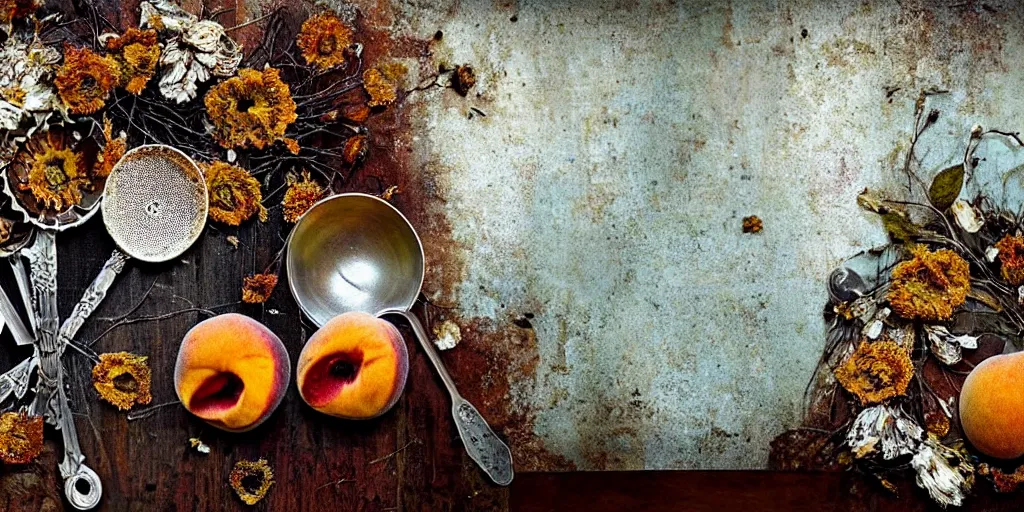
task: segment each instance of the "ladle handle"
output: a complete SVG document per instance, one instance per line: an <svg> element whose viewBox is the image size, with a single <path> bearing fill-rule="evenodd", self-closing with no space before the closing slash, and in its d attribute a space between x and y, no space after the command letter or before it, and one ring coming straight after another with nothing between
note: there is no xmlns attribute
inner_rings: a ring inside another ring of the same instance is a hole
<svg viewBox="0 0 1024 512"><path fill-rule="evenodd" d="M102 301L118 275L123 269L130 257L119 249L115 249L98 274L86 290L68 318L63 322L60 328L60 340L64 342L63 346L76 335L78 331Z"/></svg>
<svg viewBox="0 0 1024 512"><path fill-rule="evenodd" d="M417 339L437 371L452 397L453 405L453 417L463 443L469 455L495 483L505 486L510 484L514 476L513 465L510 449L493 431L479 412L471 403L461 396L432 343L423 325L412 312L404 310L388 310L379 316L393 314L402 316L410 323Z"/></svg>

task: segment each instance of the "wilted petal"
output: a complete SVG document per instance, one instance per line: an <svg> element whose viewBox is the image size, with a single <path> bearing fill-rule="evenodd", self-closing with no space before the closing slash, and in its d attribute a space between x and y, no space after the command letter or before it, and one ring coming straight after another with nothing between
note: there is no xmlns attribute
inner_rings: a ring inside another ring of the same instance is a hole
<svg viewBox="0 0 1024 512"><path fill-rule="evenodd" d="M928 492L932 499L942 507L962 505L964 498L973 485L974 477L974 468L962 454L942 444L931 435L920 446L918 451L911 460L911 465L917 473L916 483Z"/></svg>
<svg viewBox="0 0 1024 512"><path fill-rule="evenodd" d="M856 418L847 435L847 443L856 458L864 458L880 453L884 460L891 460L900 456L914 454L924 434L922 428L909 416L900 409L886 405L880 405L863 409Z"/></svg>
<svg viewBox="0 0 1024 512"><path fill-rule="evenodd" d="M956 223L965 231L969 233L975 233L979 231L984 223L983 217L979 209L962 199L957 199L951 207Z"/></svg>

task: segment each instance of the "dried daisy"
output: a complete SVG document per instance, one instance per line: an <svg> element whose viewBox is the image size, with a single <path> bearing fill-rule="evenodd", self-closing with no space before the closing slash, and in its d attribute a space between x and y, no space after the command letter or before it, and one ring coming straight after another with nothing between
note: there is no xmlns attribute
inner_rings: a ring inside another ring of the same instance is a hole
<svg viewBox="0 0 1024 512"><path fill-rule="evenodd" d="M142 405L150 403L152 398L150 393L151 373L146 357L124 352L99 354L100 362L93 367L92 374L93 385L101 398L122 410L127 410L137 404Z"/></svg>
<svg viewBox="0 0 1024 512"><path fill-rule="evenodd" d="M353 32L333 13L326 12L309 18L303 23L296 42L308 64L315 66L321 69L328 69L345 63L345 56L346 50L352 43Z"/></svg>
<svg viewBox="0 0 1024 512"><path fill-rule="evenodd" d="M28 190L36 201L43 209L64 210L80 203L82 199L82 187L87 186L90 181L85 168L84 159L65 144L65 139L52 132L34 137L16 157L20 165L27 169L27 181L16 186L21 190Z"/></svg>
<svg viewBox="0 0 1024 512"><path fill-rule="evenodd" d="M106 98L116 85L117 65L112 59L99 55L86 48L77 48L65 43L64 52L64 63L58 70L54 81L61 99L72 114L90 114L99 110L104 106Z"/></svg>
<svg viewBox="0 0 1024 512"><path fill-rule="evenodd" d="M242 301L248 303L264 303L269 299L278 282L278 277L276 274L262 273L245 277L243 282L242 295Z"/></svg>
<svg viewBox="0 0 1024 512"><path fill-rule="evenodd" d="M0 460L7 464L23 464L31 462L37 458L43 448L43 440L44 422L42 416L31 416L23 413L11 412L0 413Z"/></svg>
<svg viewBox="0 0 1024 512"><path fill-rule="evenodd" d="M93 173L99 177L107 177L113 168L123 156L127 149L126 140L126 136L122 133L118 138L114 139L112 133L113 129L111 121L105 118L103 132L106 141L104 147L97 157Z"/></svg>
<svg viewBox="0 0 1024 512"><path fill-rule="evenodd" d="M912 259L899 263L892 272L892 282L888 295L888 299L894 311L904 318L931 321L947 320L951 317L954 309L963 304L970 289L969 274L969 265L962 257L950 250L929 251L923 246L918 245L911 248Z"/></svg>
<svg viewBox="0 0 1024 512"><path fill-rule="evenodd" d="M230 474L229 481L231 486L242 501L248 505L253 505L263 499L274 482L272 470L269 466L266 459L262 458L256 461L248 461L244 460L236 462Z"/></svg>
<svg viewBox="0 0 1024 512"><path fill-rule="evenodd" d="M836 378L845 389L858 398L863 405L879 403L890 398L905 394L908 386L914 375L913 364L906 350L894 342L886 340L874 342L862 342L858 347L834 372Z"/></svg>
<svg viewBox="0 0 1024 512"><path fill-rule="evenodd" d="M210 120L213 126L213 136L224 148L243 148L252 146L262 149L278 140L283 140L286 128L297 119L296 105L290 94L289 86L281 80L279 70L268 67L262 71L242 69L237 77L231 78L213 87L205 96L205 103Z"/></svg>
<svg viewBox="0 0 1024 512"><path fill-rule="evenodd" d="M290 184L285 194L282 202L284 218L288 223L294 223L311 207L325 196L325 190L317 182L310 180L310 175L308 171L302 172L302 180L298 181L293 177L289 177Z"/></svg>
<svg viewBox="0 0 1024 512"><path fill-rule="evenodd" d="M106 49L117 64L119 73L117 85L136 95L140 94L155 74L161 51L155 30L142 30L130 27L123 35L110 37L105 42Z"/></svg>
<svg viewBox="0 0 1024 512"><path fill-rule="evenodd" d="M994 246L1001 264L1001 273L1004 279L1016 286L1024 284L1024 237L1020 236L1012 236L1007 234L1000 240Z"/></svg>
<svg viewBox="0 0 1024 512"><path fill-rule="evenodd" d="M397 85L390 78L386 76L379 70L375 68L367 69L363 74L363 87L371 98L367 105L371 107L385 107L393 103L397 98Z"/></svg>
<svg viewBox="0 0 1024 512"><path fill-rule="evenodd" d="M260 220L264 222L267 218L267 210L261 205L262 195L259 182L245 169L223 162L201 165L206 180L209 197L209 217L215 221L233 226L237 226L257 213Z"/></svg>

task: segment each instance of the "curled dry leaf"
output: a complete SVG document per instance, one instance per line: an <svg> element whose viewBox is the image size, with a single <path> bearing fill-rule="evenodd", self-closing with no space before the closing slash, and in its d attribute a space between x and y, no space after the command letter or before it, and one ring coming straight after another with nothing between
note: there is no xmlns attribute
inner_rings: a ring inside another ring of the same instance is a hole
<svg viewBox="0 0 1024 512"><path fill-rule="evenodd" d="M948 208L952 205L959 195L963 186L964 178L964 168L963 164L958 164L939 172L934 179L928 191L929 200L936 209L942 211Z"/></svg>

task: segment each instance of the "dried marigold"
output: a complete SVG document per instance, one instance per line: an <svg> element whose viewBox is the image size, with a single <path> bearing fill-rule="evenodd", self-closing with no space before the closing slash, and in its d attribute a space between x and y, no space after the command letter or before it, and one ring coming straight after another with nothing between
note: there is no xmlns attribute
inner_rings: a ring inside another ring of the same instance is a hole
<svg viewBox="0 0 1024 512"><path fill-rule="evenodd" d="M285 194L282 202L284 219L290 223L294 223L310 208L325 196L325 190L316 182L311 180L308 171L304 171L302 175L302 180L298 181L293 178L289 178L290 184Z"/></svg>
<svg viewBox="0 0 1024 512"><path fill-rule="evenodd" d="M311 17L304 22L296 41L307 63L322 69L327 69L345 63L345 57L346 50L352 43L353 32L334 13L326 12L321 14Z"/></svg>
<svg viewBox="0 0 1024 512"><path fill-rule="evenodd" d="M368 104L371 107L385 107L393 103L397 98L397 85L379 70L375 68L367 69L363 74L363 86L370 97Z"/></svg>
<svg viewBox="0 0 1024 512"><path fill-rule="evenodd" d="M135 28L130 28L122 36L116 36L106 40L106 47L112 57L117 64L119 73L117 85L136 95L140 94L155 74L161 51L155 30L142 30Z"/></svg>
<svg viewBox="0 0 1024 512"><path fill-rule="evenodd" d="M202 164L202 169L206 180L209 197L209 216L215 221L229 225L236 226L258 213L260 221L267 221L267 211L261 203L262 195L259 182L245 169L223 162L215 162L211 164Z"/></svg>
<svg viewBox="0 0 1024 512"><path fill-rule="evenodd" d="M962 257L950 250L929 251L923 246L918 245L911 248L912 258L897 265L892 272L892 281L888 295L888 299L894 311L904 318L931 321L947 320L951 317L954 309L963 304L970 289L969 274L969 265Z"/></svg>
<svg viewBox="0 0 1024 512"><path fill-rule="evenodd" d="M151 371L147 363L147 357L124 352L99 354L100 362L93 367L92 374L92 381L94 387L102 399L112 404L122 410L126 410L137 404L143 405L151 402Z"/></svg>
<svg viewBox="0 0 1024 512"><path fill-rule="evenodd" d="M228 478L231 486L242 501L248 505L253 505L263 499L273 484L273 472L266 460L262 458L256 461L238 461L234 466Z"/></svg>
<svg viewBox="0 0 1024 512"><path fill-rule="evenodd" d="M101 152L97 155L97 159L94 168L93 175L100 177L107 177L117 163L123 156L127 149L126 139L124 135L114 139L112 133L113 129L111 121L105 118L103 132L106 141Z"/></svg>
<svg viewBox="0 0 1024 512"><path fill-rule="evenodd" d="M0 460L8 464L23 464L31 462L37 458L43 447L44 422L42 416L31 416L23 413L13 412L0 413Z"/></svg>
<svg viewBox="0 0 1024 512"><path fill-rule="evenodd" d="M1001 265L1001 273L1003 278L1015 286L1024 285L1024 237L1018 236L1012 236L1008 234L993 246L998 250L998 255Z"/></svg>
<svg viewBox="0 0 1024 512"><path fill-rule="evenodd" d="M887 341L868 342L864 341L833 373L844 388L859 399L862 405L874 404L904 394L914 374L913 364L906 350L894 342Z"/></svg>
<svg viewBox="0 0 1024 512"><path fill-rule="evenodd" d="M242 293L242 301L248 303L264 303L269 299L278 282L278 276L275 274L264 273L262 274L255 274L244 278Z"/></svg>
<svg viewBox="0 0 1024 512"><path fill-rule="evenodd" d="M86 48L77 48L65 43L64 50L64 63L58 70L54 81L61 99L72 114L90 114L102 109L106 99L115 86L118 74L117 65L112 59L99 55Z"/></svg>
<svg viewBox="0 0 1024 512"><path fill-rule="evenodd" d="M213 87L206 95L204 100L213 128L213 136L224 148L242 148L252 146L262 149L278 140L283 140L287 127L297 119L296 105L290 94L289 86L281 80L279 69L267 68L262 71L247 69L240 70L237 77L231 78Z"/></svg>
<svg viewBox="0 0 1024 512"><path fill-rule="evenodd" d="M42 207L62 211L81 202L82 198L81 187L89 185L89 178L83 167L82 157L63 144L58 143L56 138L46 137L38 139L38 143L27 149L28 179L26 184L19 184L19 188L29 190L34 198Z"/></svg>

